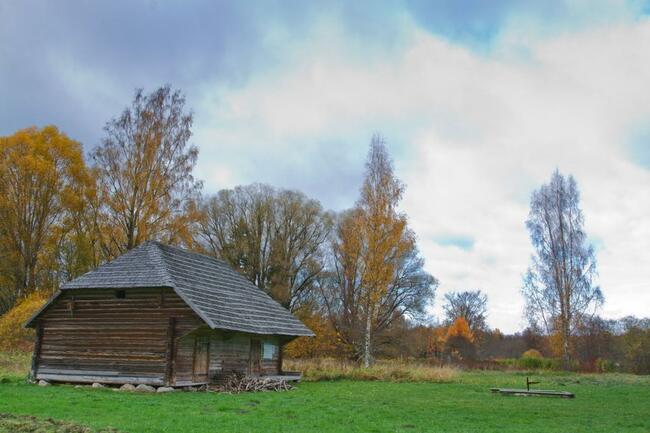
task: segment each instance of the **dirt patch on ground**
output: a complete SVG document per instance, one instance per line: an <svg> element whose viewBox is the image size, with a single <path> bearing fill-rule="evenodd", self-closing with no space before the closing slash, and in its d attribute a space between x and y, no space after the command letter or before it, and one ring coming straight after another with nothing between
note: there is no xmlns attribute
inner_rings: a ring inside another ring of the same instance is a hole
<svg viewBox="0 0 650 433"><path fill-rule="evenodd" d="M110 428L98 430L94 430L88 427L68 422L58 421L51 419L40 419L30 416L23 416L8 414L4 414L0 413L0 433L120 433L117 429Z"/></svg>

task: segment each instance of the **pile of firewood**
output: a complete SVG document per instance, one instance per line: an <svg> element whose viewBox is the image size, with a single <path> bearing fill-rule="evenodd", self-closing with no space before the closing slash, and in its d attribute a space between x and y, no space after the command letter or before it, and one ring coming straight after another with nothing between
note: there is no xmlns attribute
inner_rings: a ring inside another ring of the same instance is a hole
<svg viewBox="0 0 650 433"><path fill-rule="evenodd" d="M287 391L293 389L294 387L286 381L282 380L260 377L250 377L239 374L233 374L226 377L222 383L217 387L217 391L234 393L249 392L280 391Z"/></svg>

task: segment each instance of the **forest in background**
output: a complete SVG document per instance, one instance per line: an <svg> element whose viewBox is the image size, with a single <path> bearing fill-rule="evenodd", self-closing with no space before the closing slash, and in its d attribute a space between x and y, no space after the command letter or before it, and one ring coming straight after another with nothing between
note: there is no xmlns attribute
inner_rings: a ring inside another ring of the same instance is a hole
<svg viewBox="0 0 650 433"><path fill-rule="evenodd" d="M425 271L416 236L398 206L406 188L397 177L383 138L377 134L371 138L363 179L355 205L336 214L323 208L319 201L300 192L261 184L244 185L207 195L193 173L199 150L190 144L193 118L182 93L166 85L148 94L139 89L128 107L105 125L102 142L85 155L81 144L53 126L27 128L0 139L0 350L31 350L31 336L21 325L62 284L114 258L151 238L223 259L301 319L317 334L317 338L295 340L286 350L294 358L345 358L370 366L376 358L416 359L435 364L453 364L481 368L537 368L650 373L650 319L629 317L610 321L597 316L605 297L595 282L597 271L595 255L584 232L577 185L573 177L556 172L532 194L530 214L526 223L535 252L521 285L529 327L512 336L487 327L487 295L477 288L460 288L438 300L445 307L443 318L431 318L427 312L434 301L438 280Z"/></svg>

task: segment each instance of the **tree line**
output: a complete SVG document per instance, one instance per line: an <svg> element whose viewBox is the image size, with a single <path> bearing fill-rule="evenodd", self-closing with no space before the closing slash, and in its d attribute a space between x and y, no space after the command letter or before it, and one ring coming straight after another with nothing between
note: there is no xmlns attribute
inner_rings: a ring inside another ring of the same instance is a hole
<svg viewBox="0 0 650 433"><path fill-rule="evenodd" d="M193 117L182 94L166 85L149 94L137 90L131 104L119 115L106 123L101 143L84 158L81 145L55 127L27 128L0 140L0 313L5 313L24 297L37 292L52 293L62 284L152 238L222 258L290 310L303 317L323 315L349 353L370 365L377 336L399 318L415 318L432 301L437 281L423 269L424 262L418 252L414 233L398 207L404 188L394 175L392 162L380 135L371 140L365 176L359 197L353 208L337 214L324 210L319 202L297 191L277 189L267 185L255 184L222 190L214 195L202 195L202 183L193 176L199 150L190 144Z"/></svg>
<svg viewBox="0 0 650 433"><path fill-rule="evenodd" d="M426 325L428 308L433 302L438 281L425 270L414 233L399 205L406 188L395 175L393 162L381 135L372 136L357 200L352 208L336 213L325 210L319 202L298 191L281 189L261 184L244 185L207 195L193 174L199 151L191 142L193 116L182 93L166 85L148 94L138 89L130 105L105 125L101 141L85 158L81 144L52 126L27 128L0 139L0 316L33 293L50 294L62 284L152 238L224 259L257 286L305 321L318 335L315 340L299 339L289 349L294 356L317 355L347 356L370 366L375 356L405 355L458 361L480 357L494 333L486 327L487 296L479 290L447 293L444 301L445 321L438 326ZM549 183L533 193L527 226L535 252L521 288L531 331L555 339L565 367L569 369L580 328L592 318L604 299L595 283L596 267L594 250L587 244L576 181L555 171Z"/></svg>

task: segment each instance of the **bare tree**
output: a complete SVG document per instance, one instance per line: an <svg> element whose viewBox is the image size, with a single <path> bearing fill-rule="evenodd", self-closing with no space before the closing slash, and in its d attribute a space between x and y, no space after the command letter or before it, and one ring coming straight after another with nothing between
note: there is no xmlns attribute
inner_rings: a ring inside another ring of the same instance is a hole
<svg viewBox="0 0 650 433"><path fill-rule="evenodd" d="M579 204L580 198L575 179L571 176L566 178L556 170L553 174L550 183L533 192L531 199L531 209L526 223L535 252L531 259L531 264L524 278L522 293L525 297L527 317L533 326L541 323L548 333L557 333L560 337L563 362L564 368L568 369L570 364L570 339L577 325L603 303L603 296L600 288L592 283L597 273L595 254L592 246L588 244L584 228L584 219Z"/></svg>
<svg viewBox="0 0 650 433"><path fill-rule="evenodd" d="M178 91L173 91L167 84L146 96L141 89L137 90L131 107L126 108L119 117L108 122L105 127L105 136L102 143L92 154L98 176L98 203L97 222L105 255L109 258L134 247L148 239L159 239L173 243L189 242L191 235L187 232L196 216L194 210L201 183L195 180L192 174L198 155L198 148L187 145L191 134L192 114L184 112L186 98Z"/></svg>
<svg viewBox="0 0 650 433"><path fill-rule="evenodd" d="M319 202L308 198L298 191L278 190L266 185L254 184L247 186L239 186L231 190L224 190L204 201L202 208L203 214L200 233L209 252L227 261L259 287L265 290L288 309L295 310L311 296L316 283L316 278L323 269L323 246L329 236L332 226L331 216L323 210Z"/></svg>
<svg viewBox="0 0 650 433"><path fill-rule="evenodd" d="M445 294L445 303L443 307L445 314L447 323L450 324L460 317L464 318L468 324L472 332L476 335L477 331L485 331L487 327L486 323L487 309L487 295L481 292L481 290L472 291L452 292Z"/></svg>

